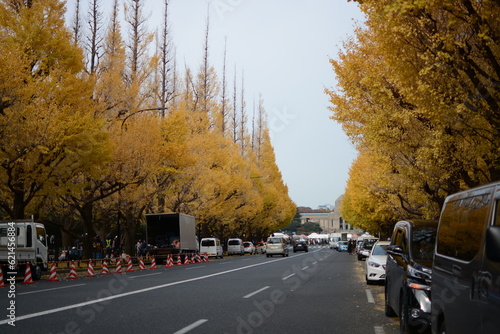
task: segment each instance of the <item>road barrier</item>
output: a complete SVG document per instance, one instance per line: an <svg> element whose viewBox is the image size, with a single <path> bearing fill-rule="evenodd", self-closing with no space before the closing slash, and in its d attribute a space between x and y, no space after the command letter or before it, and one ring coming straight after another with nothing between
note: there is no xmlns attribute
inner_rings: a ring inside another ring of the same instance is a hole
<svg viewBox="0 0 500 334"><path fill-rule="evenodd" d="M121 264L123 260L122 258L108 259L98 259L62 261L53 261L45 264L50 270L49 275L45 274L46 281L57 281L74 279L78 279L84 277L96 277L95 269L101 269L100 275L108 275L112 274L109 267L115 265L114 273L118 273L131 272L135 271L132 258L128 257L128 268L124 271ZM206 253L202 254L196 253L184 253L182 254L168 254L165 260L165 268L174 267L174 256L177 256L176 263L177 266L199 263L208 262L208 256ZM145 267L145 260L141 257L134 260L138 265L138 271L142 271L150 269L158 269L156 259L153 255L150 259L149 269ZM36 282L33 278L31 268L32 266L25 263L17 263L22 266L26 264L26 269L24 275L22 284L32 284ZM0 267L0 287L6 287L2 270ZM57 272L58 270L69 274L66 278L60 279ZM86 270L86 275L81 272ZM80 277L77 273L80 272Z"/></svg>

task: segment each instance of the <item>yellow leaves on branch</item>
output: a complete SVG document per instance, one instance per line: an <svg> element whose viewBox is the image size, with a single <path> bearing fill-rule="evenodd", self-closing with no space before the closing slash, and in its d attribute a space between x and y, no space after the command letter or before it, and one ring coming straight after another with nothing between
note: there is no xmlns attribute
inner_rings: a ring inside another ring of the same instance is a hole
<svg viewBox="0 0 500 334"><path fill-rule="evenodd" d="M360 2L360 7L366 14L366 28L356 30L356 39L347 41L337 61L331 60L340 88L336 90L327 90L331 102L332 118L342 124L344 130L360 150L360 156L377 157L368 176L364 178L358 173L351 174L347 190L350 214L360 220L363 216L370 221L398 220L403 216L431 218L438 216L444 197L463 188L500 179L499 129L500 100L499 71L500 51L499 41L500 29L494 18L500 16L500 7L497 1L414 1L404 0L382 1L369 0ZM376 209L386 207L389 202L390 207L389 216ZM380 197L380 190L397 201Z"/></svg>

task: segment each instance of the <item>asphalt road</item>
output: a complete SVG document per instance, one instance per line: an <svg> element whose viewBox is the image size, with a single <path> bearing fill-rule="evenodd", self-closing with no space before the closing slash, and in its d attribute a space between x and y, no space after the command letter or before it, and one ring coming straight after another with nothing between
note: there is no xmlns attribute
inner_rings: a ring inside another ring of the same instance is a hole
<svg viewBox="0 0 500 334"><path fill-rule="evenodd" d="M72 333L163 333L167 334L236 333L273 333L358 333L393 334L398 333L396 320L385 317L383 311L383 286L367 286L364 279L364 261L357 261L356 257L334 251L326 247L312 247L308 253L290 253L289 257L253 255L227 257L209 262L165 268L161 266L155 270L138 271L56 282L41 281L28 285L16 284L14 292L9 285L0 289L0 315L0 333ZM15 327L8 324L9 303L15 299ZM8 297L8 293L14 293L16 298Z"/></svg>

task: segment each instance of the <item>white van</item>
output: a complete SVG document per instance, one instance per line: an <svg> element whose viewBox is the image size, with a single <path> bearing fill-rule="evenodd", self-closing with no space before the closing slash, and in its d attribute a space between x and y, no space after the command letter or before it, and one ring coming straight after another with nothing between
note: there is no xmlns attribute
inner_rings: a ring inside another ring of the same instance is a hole
<svg viewBox="0 0 500 334"><path fill-rule="evenodd" d="M202 238L200 244L200 254L208 254L206 255L218 258L217 257L223 258L223 251L220 240L217 238Z"/></svg>
<svg viewBox="0 0 500 334"><path fill-rule="evenodd" d="M236 254L237 255L244 255L244 248L242 239L236 238L231 238L233 239L229 239L227 245L227 251L228 255Z"/></svg>

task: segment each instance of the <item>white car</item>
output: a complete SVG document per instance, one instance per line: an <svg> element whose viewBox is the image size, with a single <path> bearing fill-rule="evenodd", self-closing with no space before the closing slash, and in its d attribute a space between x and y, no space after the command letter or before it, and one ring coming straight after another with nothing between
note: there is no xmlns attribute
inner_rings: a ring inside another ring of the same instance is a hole
<svg viewBox="0 0 500 334"><path fill-rule="evenodd" d="M366 280L367 284L371 284L377 282L381 282L385 281L386 275L387 249L391 243L388 241L378 241L373 247L370 254L366 260Z"/></svg>
<svg viewBox="0 0 500 334"><path fill-rule="evenodd" d="M244 253L248 253L252 255L256 253L256 249L252 242L250 242L246 241L248 242L243 242L244 252Z"/></svg>

